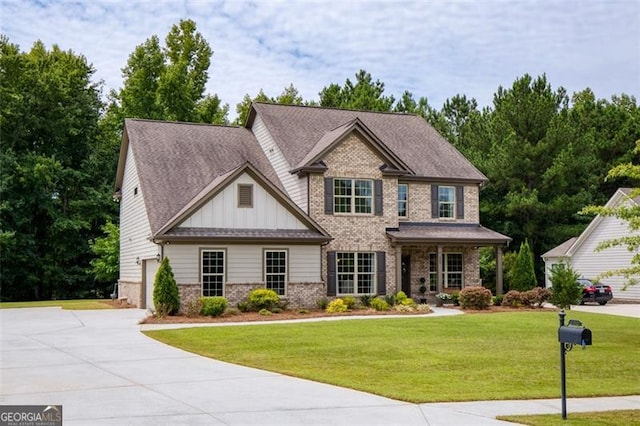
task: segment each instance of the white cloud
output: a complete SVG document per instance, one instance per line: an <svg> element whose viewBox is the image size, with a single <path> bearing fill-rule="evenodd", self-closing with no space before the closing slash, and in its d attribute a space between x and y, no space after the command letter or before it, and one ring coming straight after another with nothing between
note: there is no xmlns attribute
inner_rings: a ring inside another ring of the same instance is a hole
<svg viewBox="0 0 640 426"><path fill-rule="evenodd" d="M601 99L621 93L640 96L640 4L635 0L542 1L488 2L434 1L292 1L222 2L198 1L46 2L0 0L2 13L1 32L27 51L36 39L84 54L97 70L96 78L105 80L106 91L121 87L121 70L134 48L155 33L163 40L172 25L185 18L193 19L214 51L207 90L218 95L234 109L245 93L254 95L262 88L269 96L276 96L292 82L306 99L317 99L319 90L331 83L343 83L360 69L365 69L385 84L387 94L398 97L404 90L412 91L415 97L426 96L433 106L439 107L445 99L459 93L477 98L481 105L489 105L498 85L510 86L516 78L526 73L533 75L546 74L553 87L564 86L570 93L590 86Z"/></svg>

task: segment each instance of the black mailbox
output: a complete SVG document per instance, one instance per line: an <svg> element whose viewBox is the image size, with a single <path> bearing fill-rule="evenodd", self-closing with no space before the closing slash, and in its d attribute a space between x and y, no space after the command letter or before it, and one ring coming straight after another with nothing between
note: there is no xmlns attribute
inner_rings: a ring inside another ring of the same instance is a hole
<svg viewBox="0 0 640 426"><path fill-rule="evenodd" d="M588 345L592 345L592 334L590 329L581 327L561 326L558 330L558 342L585 346Z"/></svg>

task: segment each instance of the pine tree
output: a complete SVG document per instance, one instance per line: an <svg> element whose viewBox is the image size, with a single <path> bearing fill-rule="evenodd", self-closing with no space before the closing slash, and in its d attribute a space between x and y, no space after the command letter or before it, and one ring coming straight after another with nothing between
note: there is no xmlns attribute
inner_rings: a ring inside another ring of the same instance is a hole
<svg viewBox="0 0 640 426"><path fill-rule="evenodd" d="M578 282L578 273L574 271L571 267L563 263L557 263L552 266L551 270L552 294L550 302L559 308L566 309L570 309L571 305L579 303L582 295L582 289Z"/></svg>
<svg viewBox="0 0 640 426"><path fill-rule="evenodd" d="M154 284L153 299L156 311L158 316L173 315L178 312L180 305L180 300L178 287L171 267L169 263L169 259L165 257L162 262L156 274Z"/></svg>
<svg viewBox="0 0 640 426"><path fill-rule="evenodd" d="M512 268L509 273L510 290L526 291L533 288L537 285L534 268L533 256L528 242L526 239L525 242L521 244L517 257Z"/></svg>

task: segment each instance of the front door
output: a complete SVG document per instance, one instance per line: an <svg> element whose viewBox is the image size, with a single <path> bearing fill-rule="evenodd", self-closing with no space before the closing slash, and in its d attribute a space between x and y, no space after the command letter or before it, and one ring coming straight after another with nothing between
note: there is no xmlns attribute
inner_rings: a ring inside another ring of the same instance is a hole
<svg viewBox="0 0 640 426"><path fill-rule="evenodd" d="M402 274L401 278L402 282L401 284L402 290L408 297L411 297L411 277L410 256L408 255L403 255L401 259L402 265Z"/></svg>

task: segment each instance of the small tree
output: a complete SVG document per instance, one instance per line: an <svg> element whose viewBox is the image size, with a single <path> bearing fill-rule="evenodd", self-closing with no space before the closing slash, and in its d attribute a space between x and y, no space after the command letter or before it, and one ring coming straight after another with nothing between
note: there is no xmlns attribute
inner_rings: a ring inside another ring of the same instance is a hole
<svg viewBox="0 0 640 426"><path fill-rule="evenodd" d="M559 308L565 309L570 309L572 304L578 304L582 296L582 289L578 281L578 273L576 272L569 266L564 263L556 263L551 268L552 296L551 294L550 302Z"/></svg>
<svg viewBox="0 0 640 426"><path fill-rule="evenodd" d="M510 290L526 291L534 288L537 284L535 275L533 257L528 241L525 240L525 242L521 244L519 251L512 268L509 271L509 276Z"/></svg>
<svg viewBox="0 0 640 426"><path fill-rule="evenodd" d="M97 257L90 262L96 280L112 283L118 279L119 267L119 227L115 224L109 221L104 225L101 228L105 235L89 242L91 250Z"/></svg>
<svg viewBox="0 0 640 426"><path fill-rule="evenodd" d="M178 287L169 262L169 259L165 257L162 262L156 274L154 284L153 299L156 311L158 316L173 315L178 312L180 305L180 300Z"/></svg>

